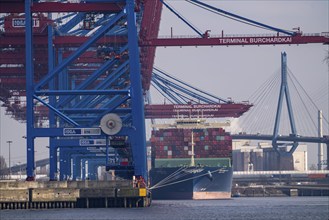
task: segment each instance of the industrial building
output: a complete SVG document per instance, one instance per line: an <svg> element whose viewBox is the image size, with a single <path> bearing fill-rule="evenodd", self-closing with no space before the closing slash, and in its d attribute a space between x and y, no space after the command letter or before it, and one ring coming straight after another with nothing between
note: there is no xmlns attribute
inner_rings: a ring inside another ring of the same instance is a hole
<svg viewBox="0 0 329 220"><path fill-rule="evenodd" d="M263 142L259 142L257 145L253 145L250 141L233 141L233 161L234 171L268 171L289 170L306 171L308 170L307 163L308 162L307 155L307 145L300 145L293 154L281 157L279 155L272 147L270 143Z"/></svg>

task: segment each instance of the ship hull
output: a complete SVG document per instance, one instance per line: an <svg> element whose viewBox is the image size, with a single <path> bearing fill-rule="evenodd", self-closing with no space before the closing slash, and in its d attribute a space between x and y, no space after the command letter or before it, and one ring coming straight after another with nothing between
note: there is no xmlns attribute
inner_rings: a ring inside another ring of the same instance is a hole
<svg viewBox="0 0 329 220"><path fill-rule="evenodd" d="M206 167L188 167L184 168L176 167L152 168L150 172L150 177L152 189L152 199L193 199L197 200L204 199L226 199L231 198L232 177L233 171L231 167Z"/></svg>

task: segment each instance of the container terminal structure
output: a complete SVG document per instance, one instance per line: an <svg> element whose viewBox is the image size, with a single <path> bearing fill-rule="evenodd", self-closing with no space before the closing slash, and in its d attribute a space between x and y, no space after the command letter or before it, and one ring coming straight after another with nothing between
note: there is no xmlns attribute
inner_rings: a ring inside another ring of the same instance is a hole
<svg viewBox="0 0 329 220"><path fill-rule="evenodd" d="M118 176L129 177L134 176L147 182L145 118L151 118L176 117L172 112L174 106L159 107L150 105L144 106L144 97L149 91L152 79L154 58L157 46L207 46L288 44L329 43L328 35L324 34L305 35L298 31L284 31L228 12L196 0L189 1L197 5L258 26L273 30L274 35L263 37L210 37L208 31L202 33L195 30L199 37L195 38L158 38L162 6L167 7L194 30L192 26L163 0L110 0L62 1L0 0L0 24L1 28L0 39L0 97L2 105L13 118L26 123L27 181L34 181L35 174L34 139L40 137L49 137L50 180L56 180L58 169L61 180L70 175L73 158L83 158L78 149L103 146L107 157L97 158L97 153L89 154L101 164L105 164L107 170L114 170ZM234 116L240 105L250 109L250 104L231 103L218 101L223 105L234 105L227 115ZM215 103L205 100L202 108ZM185 100L176 104L189 105ZM68 155L74 155L74 157L61 160ZM221 117L212 114L208 117ZM56 165L59 160L61 166ZM163 93L169 94L169 90Z"/></svg>

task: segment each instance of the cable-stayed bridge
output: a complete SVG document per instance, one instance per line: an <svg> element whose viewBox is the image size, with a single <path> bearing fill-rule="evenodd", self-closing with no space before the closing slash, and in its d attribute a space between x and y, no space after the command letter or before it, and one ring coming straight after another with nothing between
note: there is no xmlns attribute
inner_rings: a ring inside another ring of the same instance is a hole
<svg viewBox="0 0 329 220"><path fill-rule="evenodd" d="M287 62L287 55L284 51L281 55L281 66L280 70L276 72L253 93L245 104L248 106L247 110L240 114L238 119L231 115L226 117L231 117L231 126L228 130L232 132L232 138L238 140L249 140L270 141L274 149L282 156L291 156L300 143L308 143L327 144L327 148L329 142L328 131L328 88L324 87L321 90L321 94L315 98L311 97L298 80L298 79L288 67ZM169 75L156 68L152 80L152 84L167 101L171 103L176 103L205 104L210 105L216 103L223 103L223 105L230 103L235 103L231 100L225 100L218 97L213 100L204 98L212 95L192 86L187 86L185 83L170 85L174 78L171 76L166 79L162 79L157 75L162 73L164 77ZM197 117L216 118L214 114L207 114L207 108L199 109L196 115L190 112L189 117ZM325 109L320 109L315 100L323 101L318 105ZM178 113L177 117L187 117ZM321 157L323 161L323 149L321 149ZM159 80L165 82L160 85ZM177 79L178 83L182 81Z"/></svg>
<svg viewBox="0 0 329 220"><path fill-rule="evenodd" d="M324 130L328 134L328 119L322 113L291 71L287 68L287 54L282 52L281 75L280 79L276 75L265 83L252 97L255 101L254 108L242 118L240 125L242 127L242 131L232 136L236 139L241 139L264 140L271 141L274 148L278 153L283 154L287 153L292 154L298 146L299 142L316 143L324 143L328 145L328 135L322 135ZM279 150L282 147L291 146L288 152ZM279 86L279 94L275 100L275 94L278 94L275 90ZM277 100L277 105L272 104ZM316 120L318 115L321 120ZM328 97L328 93L322 95ZM321 122L323 118L324 123Z"/></svg>

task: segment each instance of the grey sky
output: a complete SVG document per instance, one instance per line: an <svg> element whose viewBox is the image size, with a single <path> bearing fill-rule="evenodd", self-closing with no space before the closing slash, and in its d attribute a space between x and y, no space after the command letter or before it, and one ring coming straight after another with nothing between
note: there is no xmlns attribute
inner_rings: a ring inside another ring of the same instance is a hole
<svg viewBox="0 0 329 220"><path fill-rule="evenodd" d="M169 73L174 74L185 81L209 92L224 98L231 97L237 101L242 101L247 99L269 76L280 68L280 52L286 51L288 56L288 66L299 79L301 83L310 94L315 93L321 85L328 85L328 65L323 62L328 47L320 44L310 44L295 46L259 46L202 47L187 47L183 48L171 47L157 49L155 65ZM290 30L299 26L304 33L317 33L329 31L329 1L325 0L305 1L227 1L206 1L223 9L272 26ZM203 10L180 0L167 1L197 27L202 31L211 30L210 34L220 34L223 29L226 34L258 34L269 33L268 31L239 23ZM26 151L24 139L25 131L25 126L3 115L5 110L1 108L0 129L0 152L8 161L8 147L7 140L12 140L12 164L26 161ZM197 35L164 7L161 20L160 35L170 35L170 28L173 27L174 35ZM36 159L42 159L48 157L47 140L36 140ZM316 153L312 152L310 156L311 161L315 161ZM323 108L329 108L327 103Z"/></svg>
<svg viewBox="0 0 329 220"><path fill-rule="evenodd" d="M320 88L325 88L328 93L328 64L323 61L329 49L328 45L316 44L306 45L246 46L214 47L187 47L179 48L175 47L157 48L155 66L168 72L187 82L211 93L224 98L231 97L236 101L243 101L248 99L255 90L261 86L271 75L279 70L281 65L281 52L286 52L289 68L310 95L320 95ZM268 25L288 30L298 27L305 33L320 33L329 31L329 1L206 1L207 3L225 10ZM264 34L272 32L243 24L209 12L183 1L173 0L168 2L188 20L202 31L211 30L210 35L219 35L223 29L224 34ZM160 35L170 35L170 29L172 26L174 35L195 35L197 34L164 7L160 30ZM328 94L324 94L325 98L320 98L318 104L328 119ZM316 163L317 148L313 146L309 148L309 164Z"/></svg>
<svg viewBox="0 0 329 220"><path fill-rule="evenodd" d="M311 90L322 82L325 82L328 76L328 67L323 61L328 47L320 44L308 44L310 45L290 46L286 45L282 46L246 46L214 47L158 48L155 65L193 84L197 83L197 86L224 98L231 97L240 101L248 98L255 89L280 67L280 53L286 50L288 57L288 66L306 88ZM290 30L295 27L300 27L304 33L317 33L329 31L329 1L206 1L211 4L260 22L284 29ZM202 30L211 30L211 34L220 34L223 29L225 34L262 34L270 32L233 21L228 19L208 12L182 1L168 1L197 27ZM169 35L171 26L177 35L197 35L164 7L160 30L160 35Z"/></svg>

